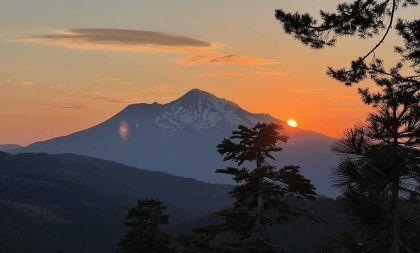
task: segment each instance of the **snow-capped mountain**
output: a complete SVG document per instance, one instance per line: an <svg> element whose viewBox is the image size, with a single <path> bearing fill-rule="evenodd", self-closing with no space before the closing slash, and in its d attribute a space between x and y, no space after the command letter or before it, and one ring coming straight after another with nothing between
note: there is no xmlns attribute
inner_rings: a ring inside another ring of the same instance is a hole
<svg viewBox="0 0 420 253"><path fill-rule="evenodd" d="M270 122L283 123L267 114L255 114L248 112L233 102L219 98L207 92L197 89L193 89L178 99L166 104L136 104L130 105L110 119L98 125L83 131L41 142L36 143L15 152L77 153L116 161L146 169L164 171L176 175L194 178L209 182L232 183L231 179L223 175L215 174L214 170L227 165L216 151L217 144L240 125L252 126L259 122ZM321 193L332 195L333 191L329 186L328 177L329 171L336 163L336 156L330 152L330 146L334 139L314 132L297 129L284 128L291 138L289 142L283 145L284 149L277 157L278 165L293 164L302 166L302 172L313 181Z"/></svg>
<svg viewBox="0 0 420 253"><path fill-rule="evenodd" d="M231 130L235 128L239 125L253 125L259 122L270 122L277 121L269 115L257 114L251 114L243 110L236 104L230 101L224 99L220 99L213 95L204 91L197 89L193 89L182 97L166 105L162 115L158 116L155 122L158 127L164 128L174 132L183 130L186 128L192 127L196 130L203 130L213 128L224 130Z"/></svg>
<svg viewBox="0 0 420 253"><path fill-rule="evenodd" d="M230 132L239 125L245 125L249 126L254 125L258 122L277 122L276 119L267 114L252 114L244 110L234 103L225 99L221 99L207 92L197 89L193 89L175 101L163 105L155 103L151 105L143 104L134 104L129 106L120 113L126 118L124 125L134 127L138 129L140 125L144 125L144 115L142 115L143 110L148 106L158 108L155 112L152 125L148 125L148 127L154 127L164 134L169 135L189 134L192 131L197 131L205 134L209 130L227 131ZM126 124L127 121L131 124Z"/></svg>

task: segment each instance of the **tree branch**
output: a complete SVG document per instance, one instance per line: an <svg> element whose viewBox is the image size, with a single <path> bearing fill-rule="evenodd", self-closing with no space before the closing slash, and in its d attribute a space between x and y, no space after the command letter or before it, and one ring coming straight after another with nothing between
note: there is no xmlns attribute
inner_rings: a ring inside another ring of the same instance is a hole
<svg viewBox="0 0 420 253"><path fill-rule="evenodd" d="M389 32L391 29L393 24L396 7L397 3L395 2L398 0L393 0L392 9L391 13L390 20L389 24L385 33L381 39L375 46L375 47L370 50L363 58L362 56L362 61L364 61L370 55L375 52L375 51L385 40L385 39L389 33Z"/></svg>

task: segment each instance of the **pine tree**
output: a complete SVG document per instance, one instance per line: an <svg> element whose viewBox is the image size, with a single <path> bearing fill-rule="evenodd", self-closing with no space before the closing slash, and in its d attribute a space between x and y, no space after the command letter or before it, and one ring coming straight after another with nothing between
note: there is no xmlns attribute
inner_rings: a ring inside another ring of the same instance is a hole
<svg viewBox="0 0 420 253"><path fill-rule="evenodd" d="M160 225L167 224L169 223L169 215L162 213L166 209L159 200L144 199L146 200L139 200L136 207L129 209L125 224L128 228L128 231L126 235L120 242L118 246L117 253L167 253L174 252L170 247L171 241L169 236L161 231Z"/></svg>
<svg viewBox="0 0 420 253"><path fill-rule="evenodd" d="M299 173L299 166L288 166L278 169L273 165L269 164L268 159L274 160L272 153L282 149L277 146L277 142L286 142L288 137L277 132L281 129L280 125L259 123L251 128L240 126L238 130L234 131L231 137L222 141L217 147L218 151L223 157L225 161L235 161L240 167L244 164L250 166L254 163L255 168L251 169L244 167L240 168L230 167L218 170L215 172L231 175L238 185L230 192L230 196L235 200L232 208L219 211L215 214L220 217L221 221L206 227L196 229L188 239L189 247L203 243L202 247L208 250L202 252L284 252L280 246L275 244L270 241L267 227L289 222L294 219L302 217L307 217L317 220L310 213L305 210L292 206L288 200L293 199L315 199L316 195L313 185ZM224 238L233 238L218 248L211 244L215 236L221 232L234 234L230 236Z"/></svg>
<svg viewBox="0 0 420 253"><path fill-rule="evenodd" d="M358 88L364 103L375 106L376 112L369 115L366 123L349 130L334 149L345 157L334 173L337 186L341 188L348 204L347 211L363 230L364 237L369 239L367 243L369 247L362 252L418 252L419 231L414 224L419 224L417 217L420 209L417 202L420 192L419 152L420 148L420 111L419 107L420 95L420 20L406 20L397 17L400 9L417 6L420 0L354 0L338 4L336 12L320 11L320 21L308 14L288 13L282 10L276 10L276 17L286 32L310 47L318 49L335 45L339 38L353 36L363 39L370 38L384 31L377 44L367 52L352 62L350 68L334 69L330 67L327 72L333 78L349 86L370 78L377 84L379 92L372 92L366 88ZM376 51L384 42L393 28L401 37L404 44L395 46L395 51L400 55L400 59L393 68L386 70L383 61L377 57ZM408 67L403 64L408 63Z"/></svg>
<svg viewBox="0 0 420 253"><path fill-rule="evenodd" d="M420 224L418 215L420 211L417 199L420 195L419 141L420 131L420 93L410 86L405 86L395 82L392 78L388 79L376 79L378 86L382 88L382 92L371 93L367 88L362 92L364 101L375 106L376 112L369 115L365 124L349 130L333 149L345 157L334 172L336 185L342 189L347 205L347 211L356 223L366 230L365 236L369 238L372 245L372 252L419 252L420 248L412 243L420 239L417 229L412 230L413 224Z"/></svg>
<svg viewBox="0 0 420 253"><path fill-rule="evenodd" d="M275 15L276 19L283 25L284 31L311 48L318 49L335 46L339 38L346 37L356 37L362 39L368 39L380 34L381 31L385 31L379 39L375 46L352 62L350 68L333 69L329 67L327 73L332 77L348 85L358 83L367 78L372 74L382 75L397 78L419 88L420 60L420 20L406 20L397 17L398 11L403 8L407 8L417 6L420 2L419 0L354 0L338 4L336 12L320 11L320 21L307 13L303 14L297 13L288 13L281 9L276 10ZM377 65L377 57L376 50L383 44L393 27L404 41L403 45L395 45L395 51L401 55L401 59L400 63L409 62L411 67L411 72L418 75L403 75L390 72Z"/></svg>

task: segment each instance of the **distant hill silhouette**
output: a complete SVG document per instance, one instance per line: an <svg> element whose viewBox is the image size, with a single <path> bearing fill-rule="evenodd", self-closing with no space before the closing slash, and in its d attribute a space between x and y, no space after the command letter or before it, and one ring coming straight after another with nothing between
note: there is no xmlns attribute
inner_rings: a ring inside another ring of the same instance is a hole
<svg viewBox="0 0 420 253"><path fill-rule="evenodd" d="M42 154L27 154L11 155L0 151L0 251L9 253L18 252L58 252L60 248L63 252L92 253L102 253L113 252L118 241L124 234L123 224L127 210L134 205L138 199L149 198L158 198L167 205L172 224L188 222L231 204L228 196L229 186L210 184L191 179L173 176L165 173L148 171L123 165L113 162L84 156L69 154L56 155Z"/></svg>
<svg viewBox="0 0 420 253"><path fill-rule="evenodd" d="M152 170L163 171L179 176L190 177L209 182L230 183L231 179L226 176L214 173L215 169L226 165L216 151L217 144L224 138L230 136L231 132L240 124L248 126L261 122L269 122L284 123L267 114L254 114L243 109L233 102L219 98L205 91L193 89L178 99L167 104L136 104L130 105L107 121L88 129L65 136L37 143L13 152L75 153L113 160L122 163ZM337 158L330 150L330 146L335 139L310 131L290 128L285 126L287 134L291 137L290 142L284 145L284 150L277 156L279 164L292 164L301 166L303 174L312 180L319 192L330 196L335 195L335 191L330 187L329 178L329 171L337 162Z"/></svg>
<svg viewBox="0 0 420 253"><path fill-rule="evenodd" d="M7 152L7 151L11 151L15 149L22 148L22 146L15 144L0 144L0 151Z"/></svg>
<svg viewBox="0 0 420 253"><path fill-rule="evenodd" d="M128 209L135 205L136 200L146 198L158 198L168 207L167 211L171 216L171 224L164 229L174 235L186 234L192 228L211 222L214 218L209 214L231 204L228 194L231 186L204 183L196 180L173 176L165 173L148 171L123 165L113 162L79 155L69 154L52 155L48 154L24 154L12 155L0 151L0 252L15 253L55 253L61 251L67 253L113 253L117 243L124 234L123 222ZM328 221L328 224L317 224L306 221L300 221L274 229L274 240L282 243L297 253L304 253L319 246L334 233L347 226L345 218L337 212L337 202L331 199L320 198L321 200L301 203L305 208L321 216Z"/></svg>

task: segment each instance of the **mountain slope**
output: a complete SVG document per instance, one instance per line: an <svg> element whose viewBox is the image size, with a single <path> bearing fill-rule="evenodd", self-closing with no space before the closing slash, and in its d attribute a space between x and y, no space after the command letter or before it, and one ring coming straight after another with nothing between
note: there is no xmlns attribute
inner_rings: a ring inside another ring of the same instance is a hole
<svg viewBox="0 0 420 253"><path fill-rule="evenodd" d="M126 164L154 170L163 171L176 175L194 178L209 182L227 183L232 181L227 176L213 173L216 169L226 165L216 151L217 144L224 138L230 136L231 132L236 129L239 124L250 126L254 125L258 122L270 122L283 123L267 114L255 114L248 112L232 102L217 97L204 91L193 89L180 98L168 104L136 104L130 105L110 119L94 127L70 135L32 144L14 152L76 153L114 160ZM329 170L335 165L337 160L334 154L329 150L334 139L314 132L297 129L286 128L286 132L291 136L289 143L282 145L285 149L277 156L279 165L292 164L301 166L304 174L313 181L321 194L335 195L328 182Z"/></svg>
<svg viewBox="0 0 420 253"><path fill-rule="evenodd" d="M7 151L11 151L15 149L22 148L22 146L14 144L0 144L0 151L7 152Z"/></svg>
<svg viewBox="0 0 420 253"><path fill-rule="evenodd" d="M149 198L158 198L167 205L172 224L184 223L229 205L231 201L228 197L229 186L209 184L192 179L182 178L159 172L146 171L112 162L73 154L52 155L44 154L27 154L11 155L0 151L0 248L2 252L57 252L61 250L65 252L92 253L96 252L100 253L112 252L123 233L123 223L127 211L138 199Z"/></svg>

